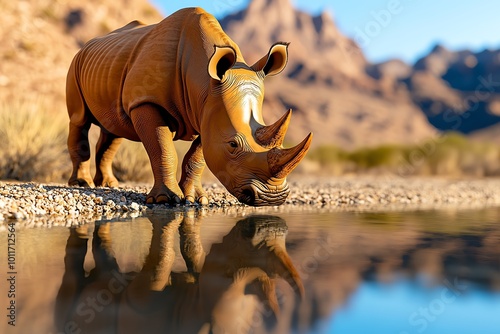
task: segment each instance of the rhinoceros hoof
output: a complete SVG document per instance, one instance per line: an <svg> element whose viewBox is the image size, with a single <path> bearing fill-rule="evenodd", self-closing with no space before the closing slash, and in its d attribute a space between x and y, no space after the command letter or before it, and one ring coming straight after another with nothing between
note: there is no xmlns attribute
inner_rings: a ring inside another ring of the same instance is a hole
<svg viewBox="0 0 500 334"><path fill-rule="evenodd" d="M153 187L153 188L148 195L146 201L147 204L164 204L164 203L173 205L180 204L183 196L179 188L180 195L171 190L165 186L159 187Z"/></svg>
<svg viewBox="0 0 500 334"><path fill-rule="evenodd" d="M69 186L73 186L88 187L94 187L94 183L92 181L88 181L84 179L78 178L77 179L69 180L68 182Z"/></svg>
<svg viewBox="0 0 500 334"><path fill-rule="evenodd" d="M185 205L189 205L193 203L197 203L201 205L209 205L208 197L205 192L200 182L194 182L191 180L187 180L179 184L180 188L183 192L185 197Z"/></svg>
<svg viewBox="0 0 500 334"><path fill-rule="evenodd" d="M101 180L98 179L94 179L94 182L95 186L108 187L117 187L119 184L118 180L115 178L105 178Z"/></svg>
<svg viewBox="0 0 500 334"><path fill-rule="evenodd" d="M189 205L196 202L201 205L208 205L209 203L208 198L204 195L202 195L195 200L195 198L192 196L186 196L185 200L185 204L188 205Z"/></svg>
<svg viewBox="0 0 500 334"><path fill-rule="evenodd" d="M149 195L146 200L147 205L148 204L173 204L173 205L182 203L181 202L181 198L176 195L175 195L171 197L165 194L159 194L161 195L153 196Z"/></svg>

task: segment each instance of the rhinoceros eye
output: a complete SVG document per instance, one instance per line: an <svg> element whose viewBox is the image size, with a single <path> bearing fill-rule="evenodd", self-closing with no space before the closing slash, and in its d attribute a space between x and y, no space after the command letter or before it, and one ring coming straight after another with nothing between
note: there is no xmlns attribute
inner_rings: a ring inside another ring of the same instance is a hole
<svg viewBox="0 0 500 334"><path fill-rule="evenodd" d="M228 142L228 150L230 153L231 154L235 154L235 153L237 150L239 146L237 142L234 140L232 140Z"/></svg>

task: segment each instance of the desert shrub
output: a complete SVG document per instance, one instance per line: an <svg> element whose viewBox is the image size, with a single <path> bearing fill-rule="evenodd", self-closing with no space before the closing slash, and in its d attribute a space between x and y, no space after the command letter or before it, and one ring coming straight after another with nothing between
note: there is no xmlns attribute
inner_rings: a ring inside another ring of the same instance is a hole
<svg viewBox="0 0 500 334"><path fill-rule="evenodd" d="M113 172L119 181L144 182L150 182L153 180L153 176L148 156L141 142L135 142L124 140L119 149L113 161Z"/></svg>
<svg viewBox="0 0 500 334"><path fill-rule="evenodd" d="M324 145L311 150L306 156L307 161L302 162L299 166L296 173L309 173L313 170L317 170L318 168L325 174L336 176L344 174L353 169L353 168L347 159L348 155L346 151L334 145ZM313 163L312 165L308 165L308 161Z"/></svg>
<svg viewBox="0 0 500 334"><path fill-rule="evenodd" d="M454 133L450 133L431 139L415 145L386 145L370 148L362 148L348 152L331 145L327 145L315 148L307 155L307 159L318 162L322 167L322 171L340 170L359 173L373 172L392 173L408 175L422 175L463 176L487 176L500 175L500 145L491 143L479 142L472 141L460 134ZM331 168L332 164L339 168Z"/></svg>
<svg viewBox="0 0 500 334"><path fill-rule="evenodd" d="M37 102L19 101L0 103L0 179L9 180L50 182L66 182L71 172L71 161L67 150L68 120L66 111L61 106L61 110L53 111L49 108L49 102L37 100ZM113 162L113 171L120 182L146 182L151 183L153 179L149 158L142 144L124 140ZM91 174L95 174L95 145L99 136L99 129L93 125L89 135L90 145L92 154L91 161ZM191 143L177 142L175 144L179 158L178 176L180 176L180 166L185 152L189 147Z"/></svg>
<svg viewBox="0 0 500 334"><path fill-rule="evenodd" d="M383 145L383 146L371 148L363 148L350 153L347 158L354 163L361 169L368 169L380 167L393 167L402 161L403 153L403 148L398 146L392 145Z"/></svg>
<svg viewBox="0 0 500 334"><path fill-rule="evenodd" d="M313 160L319 162L323 166L327 166L331 164L340 163L345 161L347 157L347 153L343 150L333 145L325 145L316 148L312 150L307 155L308 159Z"/></svg>
<svg viewBox="0 0 500 334"><path fill-rule="evenodd" d="M464 136L456 133L448 133L436 143L434 152L428 156L427 162L433 174L438 175L442 175L457 176L462 175L481 176L494 174L494 171L500 167L500 163L499 156L500 146L490 143L471 141Z"/></svg>
<svg viewBox="0 0 500 334"><path fill-rule="evenodd" d="M70 170L70 164L66 147L67 129L66 115L62 113L48 113L46 105L41 101L34 103L20 101L0 103L0 179L5 179L25 181L58 181L67 176Z"/></svg>

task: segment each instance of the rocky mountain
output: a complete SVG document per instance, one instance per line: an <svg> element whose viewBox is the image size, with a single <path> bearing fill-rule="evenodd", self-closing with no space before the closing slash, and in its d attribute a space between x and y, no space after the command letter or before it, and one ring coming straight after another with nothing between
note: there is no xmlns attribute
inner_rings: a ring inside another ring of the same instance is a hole
<svg viewBox="0 0 500 334"><path fill-rule="evenodd" d="M390 143L413 143L435 135L437 130L456 130L468 133L493 125L500 120L500 51L486 51L476 54L469 51L453 52L439 46L411 67L398 59L379 64L370 64L354 41L344 35L339 31L331 14L327 12L314 16L294 8L290 0L252 0L247 8L224 18L221 23L229 36L239 44L248 63L252 64L266 54L272 44L278 41L291 42L289 49L289 63L283 74L267 79L264 115L267 122L272 122L284 113L288 107L295 110L287 141L295 143L311 131L315 133L314 144L335 144L346 149ZM67 0L13 1L0 0L0 9L4 15L0 28L0 36L3 46L0 50L0 103L22 100L37 102L41 100L55 110L64 110L65 82L66 73L72 58L82 44L92 37L106 33L135 19L150 23L160 21L161 15L145 0L87 1Z"/></svg>
<svg viewBox="0 0 500 334"><path fill-rule="evenodd" d="M431 52L416 62L409 76L402 80L407 86L415 103L419 106L426 115L433 126L440 130L447 131L458 131L466 134L483 130L490 132L495 132L488 128L500 123L500 50L495 51L487 50L475 53L468 50L453 52L437 44Z"/></svg>
<svg viewBox="0 0 500 334"><path fill-rule="evenodd" d="M137 19L152 23L161 19L161 15L145 0L126 0L106 1L90 0L86 1L70 0L61 1L49 0L40 0L36 1L22 0L16 1L0 0L0 11L2 15L0 26L0 39L2 43L0 50L0 103L11 103L18 100L39 103L42 99L44 105L50 105L55 109L64 109L65 85L67 70L73 57L84 42L94 37L108 32L130 21Z"/></svg>
<svg viewBox="0 0 500 334"><path fill-rule="evenodd" d="M482 142L500 143L500 123L495 123L497 124L493 125L487 127L483 129L477 130L469 134L469 137L474 140Z"/></svg>

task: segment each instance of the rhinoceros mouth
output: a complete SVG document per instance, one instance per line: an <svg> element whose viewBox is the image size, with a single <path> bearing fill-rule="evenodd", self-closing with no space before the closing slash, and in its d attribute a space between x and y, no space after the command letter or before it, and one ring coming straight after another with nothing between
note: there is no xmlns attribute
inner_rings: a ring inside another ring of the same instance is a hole
<svg viewBox="0 0 500 334"><path fill-rule="evenodd" d="M284 203L289 193L289 187L285 180L281 185L270 185L257 180L251 180L249 184L242 187L237 197L239 201L245 204L252 206L267 206L280 205Z"/></svg>

